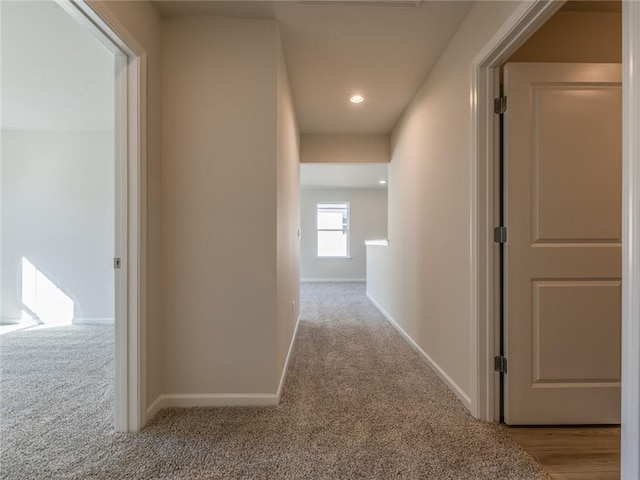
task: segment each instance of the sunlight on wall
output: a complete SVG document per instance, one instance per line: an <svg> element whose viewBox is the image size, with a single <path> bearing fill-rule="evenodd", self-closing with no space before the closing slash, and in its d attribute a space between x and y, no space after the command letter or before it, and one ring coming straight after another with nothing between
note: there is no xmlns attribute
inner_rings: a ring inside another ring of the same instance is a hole
<svg viewBox="0 0 640 480"><path fill-rule="evenodd" d="M41 272L30 262L26 258L22 257L22 302L24 306L34 314L43 322L50 325L68 325L72 323L74 312L74 302L47 277Z"/></svg>

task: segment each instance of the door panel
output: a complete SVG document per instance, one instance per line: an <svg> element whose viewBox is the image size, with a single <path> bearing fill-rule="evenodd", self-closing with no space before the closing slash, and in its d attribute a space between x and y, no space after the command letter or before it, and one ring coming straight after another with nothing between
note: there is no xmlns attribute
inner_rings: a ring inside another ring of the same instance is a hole
<svg viewBox="0 0 640 480"><path fill-rule="evenodd" d="M533 280L533 319L532 323L533 337L533 382L535 386L550 385L556 383L573 384L583 384L591 381L602 382L619 382L620 368L619 347L621 331L618 325L611 325L600 320L612 315L620 315L620 281L564 280L543 281ZM567 361L567 344L571 349L571 361Z"/></svg>
<svg viewBox="0 0 640 480"><path fill-rule="evenodd" d="M505 376L505 422L509 424L581 424L620 423L621 231L621 67L609 64L508 64L505 68L505 90L509 104L504 118L505 186L505 216L509 234L505 249L505 354L508 360L508 372Z"/></svg>
<svg viewBox="0 0 640 480"><path fill-rule="evenodd" d="M603 175L598 174L601 162L615 156L621 159L621 137L616 135L617 125L603 125L603 119L621 118L620 103L620 87L589 85L568 82L561 85L533 85L532 92L533 128L533 222L534 242L539 243L576 241L596 243L604 241L619 243L621 232L621 161L614 166L608 165ZM602 118L592 121L584 121L595 112Z"/></svg>

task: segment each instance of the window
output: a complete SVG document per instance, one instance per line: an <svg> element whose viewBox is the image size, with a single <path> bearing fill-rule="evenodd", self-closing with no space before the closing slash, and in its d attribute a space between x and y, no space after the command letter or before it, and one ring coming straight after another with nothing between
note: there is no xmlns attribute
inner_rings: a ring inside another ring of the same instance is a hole
<svg viewBox="0 0 640 480"><path fill-rule="evenodd" d="M348 240L349 232L349 203L319 203L317 206L317 257L348 257L349 253L349 244Z"/></svg>

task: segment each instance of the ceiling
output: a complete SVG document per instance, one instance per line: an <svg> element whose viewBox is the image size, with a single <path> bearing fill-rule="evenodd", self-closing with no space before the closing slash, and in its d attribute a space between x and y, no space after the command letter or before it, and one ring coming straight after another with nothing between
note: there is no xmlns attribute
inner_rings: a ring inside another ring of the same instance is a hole
<svg viewBox="0 0 640 480"><path fill-rule="evenodd" d="M112 130L114 119L114 56L53 0L33 2L16 2L0 0L1 18L1 64L2 78L1 125L3 129L28 130Z"/></svg>
<svg viewBox="0 0 640 480"><path fill-rule="evenodd" d="M472 2L453 1L391 0L350 1L346 0L216 1L160 0L153 3L163 16L204 15L276 19L280 26L301 132L308 133L375 134L390 132L471 6ZM34 2L16 2L0 0L2 52L2 127L20 129L73 129L100 130L112 128L113 108L113 56L74 21L53 0ZM569 1L562 10L597 11L621 11L621 1ZM367 96L363 104L351 105L346 96L357 91Z"/></svg>
<svg viewBox="0 0 640 480"><path fill-rule="evenodd" d="M386 189L387 185L380 185L379 180L388 180L388 164L384 163L372 164L318 164L306 163L300 165L300 184L301 188L367 188Z"/></svg>
<svg viewBox="0 0 640 480"><path fill-rule="evenodd" d="M190 1L165 0L152 2L162 16L208 15L276 19L280 25L284 50L300 127L301 133L362 134L385 134L391 131L425 79L430 70L471 7L472 2L456 1L375 1L290 0L286 1ZM354 92L362 93L366 99L361 105L351 105L347 97Z"/></svg>

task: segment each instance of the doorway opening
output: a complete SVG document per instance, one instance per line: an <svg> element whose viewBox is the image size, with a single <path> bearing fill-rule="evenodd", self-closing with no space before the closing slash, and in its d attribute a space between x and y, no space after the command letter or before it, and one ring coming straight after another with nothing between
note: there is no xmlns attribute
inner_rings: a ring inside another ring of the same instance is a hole
<svg viewBox="0 0 640 480"><path fill-rule="evenodd" d="M28 434L35 438L64 432L73 425L79 429L114 428L115 410L114 376L115 284L113 261L115 246L115 106L116 58L52 0L39 2L3 2L2 7L2 199L2 323L12 325L2 337L2 437L8 444L21 445ZM27 449L17 448L17 455L29 455ZM14 421L22 428L10 428Z"/></svg>
<svg viewBox="0 0 640 480"><path fill-rule="evenodd" d="M496 239L502 263L495 283L501 283L500 326L495 329L503 333L500 363L507 363L499 374L506 387L502 397L504 419L507 424L614 424L620 422L620 372L622 175L621 2L583 4L571 2L562 7L505 61L501 68L501 94L498 109L501 143L494 149L502 155L495 161L498 180L495 197L498 204L496 224L500 226Z"/></svg>
<svg viewBox="0 0 640 480"><path fill-rule="evenodd" d="M387 195L388 163L354 164L302 163L301 167L300 216L301 233L300 244L300 281L305 282L366 282L367 249L365 242L387 238Z"/></svg>
<svg viewBox="0 0 640 480"><path fill-rule="evenodd" d="M510 19L502 32L480 52L473 63L474 69L472 104L480 116L475 118L474 130L478 136L474 141L474 157L479 159L477 175L478 195L478 230L477 247L478 261L478 317L480 321L476 339L478 351L487 353L478 356L479 379L477 392L479 417L497 421L501 414L499 401L500 395L499 373L494 372L494 355L500 355L500 345L499 324L492 320L499 317L500 304L499 293L499 248L494 243L493 227L499 224L494 221L499 218L498 186L499 170L490 160L497 157L499 129L499 117L493 114L493 99L500 96L500 67L524 44L526 39L555 14L562 4L545 4L539 2L532 6L520 8ZM621 25L620 5L618 4L617 36L618 56L621 42ZM620 61L604 60L592 57L572 61L577 62L620 63ZM546 59L537 59L533 62L559 62L564 60ZM571 12L580 2L574 2L563 11ZM617 309L622 304L618 291ZM622 285L622 296L624 301L624 292L628 285ZM623 71L624 82L629 79ZM623 257L627 253L623 244ZM509 372L509 363L507 357L507 372ZM623 238L628 239L624 234L617 239ZM610 9L613 2L607 2ZM506 34L508 25L511 29ZM628 316L626 321L633 321ZM612 278L616 275L606 275Z"/></svg>
<svg viewBox="0 0 640 480"><path fill-rule="evenodd" d="M111 371L115 393L114 408L107 425L119 431L136 431L145 423L143 346L144 312L144 211L140 199L145 193L145 139L143 135L145 66L144 51L116 21L117 34L102 18L113 19L103 5L55 1L49 2L11 2L2 4L3 80L10 59L23 68L10 69L14 75L24 74L13 83L3 82L3 194L14 193L9 203L3 198L2 232L3 262L3 320L8 323L30 322L40 324L90 324L112 329L110 354L116 368ZM34 60L23 55L6 56L4 52L21 44L20 53L27 48L50 47L58 37L67 43L56 53L45 54ZM12 252L5 262L6 247L16 244L16 231L29 238L28 245L40 243L29 252ZM11 10L23 8L24 32L4 27L11 19ZM101 72L110 86L110 93L97 94L90 77ZM11 117L19 129L21 122L43 122L28 129L33 141L22 141L25 134L5 123ZM93 54L111 59L110 66L97 68L84 77L85 64L93 64ZM58 20L37 25L38 7L54 14ZM105 126L94 118L97 112L105 114L111 127L110 137L104 137ZM17 42L10 41L6 35L31 32L32 36ZM12 162L16 168L9 168L9 160L21 157L32 162ZM16 307L17 315L5 314L5 305ZM86 299L91 292L101 294L99 301ZM53 30L63 24L63 32L78 38L70 38ZM6 229L12 215L18 228ZM75 56L86 56L85 61L74 65ZM7 150L13 145L24 146L14 152ZM45 109L37 99L49 99ZM38 212L19 212L17 206ZM101 101L105 103L92 109L88 106ZM72 149L73 144L82 144L82 150ZM48 74L36 71L40 67L48 69ZM6 179L14 189L4 189ZM100 265L100 273L90 266ZM111 162L100 161L106 155ZM7 330L20 329L13 324Z"/></svg>

